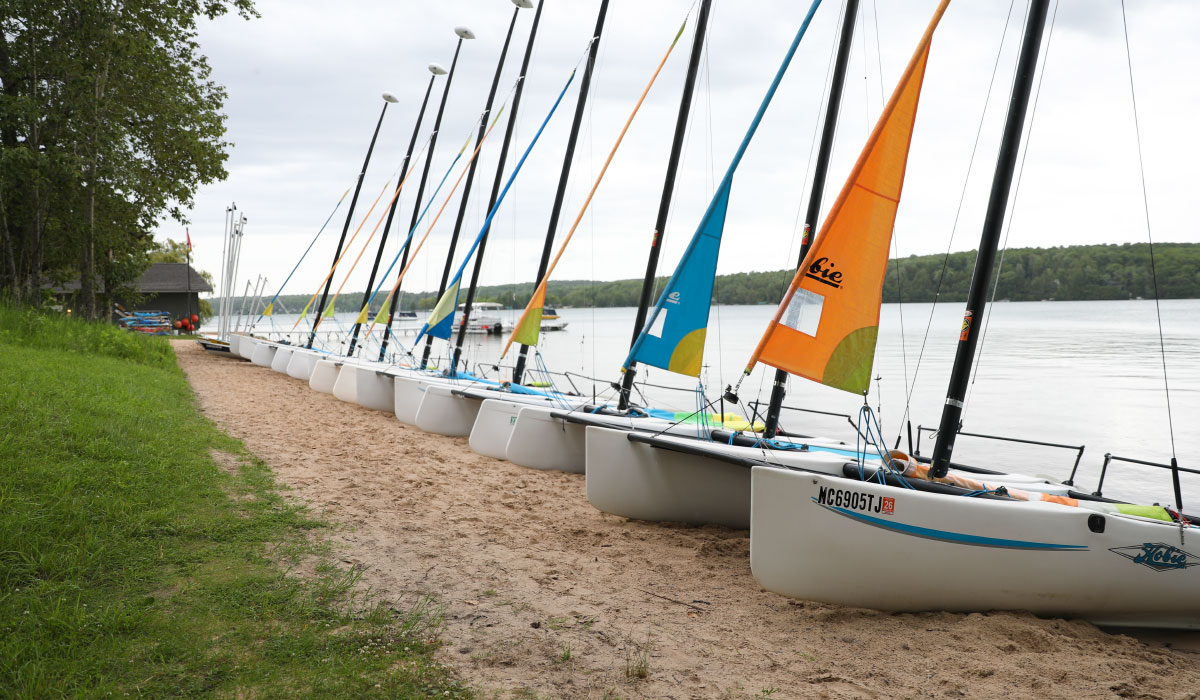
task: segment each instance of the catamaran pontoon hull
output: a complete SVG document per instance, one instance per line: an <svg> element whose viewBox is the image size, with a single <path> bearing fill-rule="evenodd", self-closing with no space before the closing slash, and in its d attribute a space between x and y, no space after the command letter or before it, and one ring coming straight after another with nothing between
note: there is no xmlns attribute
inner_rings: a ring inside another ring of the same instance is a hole
<svg viewBox="0 0 1200 700"><path fill-rule="evenodd" d="M521 409L512 425L505 453L507 459L517 465L544 470L553 469L584 474L586 462L586 423L565 420L562 409L555 407L529 406ZM693 423L677 423L657 418L597 413L586 415L587 421L618 430L660 431L696 437L702 433L702 427Z"/></svg>
<svg viewBox="0 0 1200 700"><path fill-rule="evenodd" d="M329 359L319 359L316 363L309 379L309 385L313 390L325 393L332 393L334 387L339 374L342 363Z"/></svg>
<svg viewBox="0 0 1200 700"><path fill-rule="evenodd" d="M1098 624L1200 629L1200 548L1182 545L1180 529L1174 524L1135 516L1107 514L1050 503L989 500L924 492L841 478L756 466L752 471L751 567L755 577L768 589L797 598L891 611L949 611L1028 610L1040 615L1084 618Z"/></svg>
<svg viewBox="0 0 1200 700"><path fill-rule="evenodd" d="M347 374L347 367L351 368L356 386L356 400L358 404L368 409L394 413L394 376L385 371L383 366L358 366L347 364L342 367L342 374Z"/></svg>
<svg viewBox="0 0 1200 700"><path fill-rule="evenodd" d="M287 368L295 348L289 345L280 345L277 349L274 357L270 365L272 370L282 374L287 372Z"/></svg>
<svg viewBox="0 0 1200 700"><path fill-rule="evenodd" d="M639 520L681 522L695 524L716 524L741 529L750 527L750 471L744 466L706 461L697 462L692 456L630 441L631 431L588 426L586 430L586 493L591 504L601 511Z"/></svg>
<svg viewBox="0 0 1200 700"><path fill-rule="evenodd" d="M298 348L294 350L287 366L287 374L291 377L306 382L310 380L318 361L326 355L311 350Z"/></svg>
<svg viewBox="0 0 1200 700"><path fill-rule="evenodd" d="M260 340L248 335L242 335L237 345L236 354L246 360L251 360L254 351Z"/></svg>
<svg viewBox="0 0 1200 700"><path fill-rule="evenodd" d="M472 450L479 454L499 459L506 459L508 442L519 413L527 406L502 399L486 399L481 404L470 434L469 443Z"/></svg>
<svg viewBox="0 0 1200 700"><path fill-rule="evenodd" d="M251 359L252 363L259 366L270 368L279 346L268 341L261 341L255 347Z"/></svg>

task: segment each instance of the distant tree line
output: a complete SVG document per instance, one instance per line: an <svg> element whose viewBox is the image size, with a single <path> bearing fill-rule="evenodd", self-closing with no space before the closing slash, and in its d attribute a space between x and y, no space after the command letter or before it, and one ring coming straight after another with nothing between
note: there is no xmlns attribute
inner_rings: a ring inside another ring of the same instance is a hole
<svg viewBox="0 0 1200 700"><path fill-rule="evenodd" d="M1107 300L1151 298L1155 295L1148 244L1132 244L1010 249L997 261L995 298L1013 301L1068 300ZM890 261L884 284L883 302L965 301L977 254L973 251L944 255L913 256ZM1153 246L1159 298L1200 298L1200 243L1164 243ZM643 280L633 279L604 282L577 280L551 281L548 287L548 306L611 307L636 306ZM793 278L793 269L719 275L714 286L714 301L723 305L776 304ZM533 282L479 287L476 298L480 301L496 302L512 308L524 307L533 292ZM398 309L429 310L436 302L435 292L403 293ZM362 307L363 293L343 294L337 301L337 311L356 311ZM281 295L280 300L289 312L298 313L311 297L303 295ZM667 277L657 279L657 290L665 285Z"/></svg>
<svg viewBox="0 0 1200 700"><path fill-rule="evenodd" d="M197 20L235 11L245 19L257 15L250 0L7 0L0 15L0 296L36 307L54 295L53 287L78 283L79 291L73 304L77 314L95 318L115 300L136 297L134 286L156 253L170 253L169 247L155 245L151 232L165 216L182 224L198 186L225 178L224 89L209 79L210 68L197 43Z"/></svg>

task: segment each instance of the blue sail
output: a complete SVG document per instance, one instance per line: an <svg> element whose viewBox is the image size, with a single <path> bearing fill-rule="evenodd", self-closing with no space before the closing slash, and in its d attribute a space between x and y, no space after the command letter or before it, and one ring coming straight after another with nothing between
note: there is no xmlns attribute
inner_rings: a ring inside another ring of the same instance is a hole
<svg viewBox="0 0 1200 700"><path fill-rule="evenodd" d="M451 336L462 276L466 267L489 229L495 216L521 169L562 100L574 78L577 71L573 70L553 105L518 162L488 214L480 230L447 288L414 341L412 345L416 346L425 335L447 339Z"/></svg>
<svg viewBox="0 0 1200 700"><path fill-rule="evenodd" d="M712 290L733 177L822 0L813 1L749 127L684 254L622 365L623 372L639 362L687 375L698 376L701 369L705 336L711 302Z"/></svg>
<svg viewBox="0 0 1200 700"><path fill-rule="evenodd" d="M725 182L714 197L674 274L668 282L629 355L632 360L691 376L698 376L701 369L708 317L717 261L730 191L730 183Z"/></svg>

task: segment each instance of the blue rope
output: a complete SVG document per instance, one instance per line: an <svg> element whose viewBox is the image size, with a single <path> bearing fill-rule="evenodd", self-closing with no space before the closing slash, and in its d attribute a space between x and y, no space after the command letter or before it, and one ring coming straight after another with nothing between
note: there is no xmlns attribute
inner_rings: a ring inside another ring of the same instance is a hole
<svg viewBox="0 0 1200 700"><path fill-rule="evenodd" d="M891 457L886 450L882 430L876 415L869 405L864 403L859 411L856 429L856 444L855 448L860 480L867 481L865 470L865 465L868 449L873 447L876 454L882 462L881 468L876 470L872 480L882 485L886 484L885 470L891 471L903 486L910 489L916 489L904 478L901 473L891 468Z"/></svg>

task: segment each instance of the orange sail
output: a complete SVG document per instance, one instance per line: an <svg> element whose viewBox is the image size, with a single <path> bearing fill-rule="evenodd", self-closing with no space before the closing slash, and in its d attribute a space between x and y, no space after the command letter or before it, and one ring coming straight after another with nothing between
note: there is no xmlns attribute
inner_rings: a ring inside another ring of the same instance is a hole
<svg viewBox="0 0 1200 700"><path fill-rule="evenodd" d="M950 0L942 1L821 229L817 241L803 261L747 367L747 375L759 361L794 374L859 395L868 390L874 358L884 277L932 35Z"/></svg>

